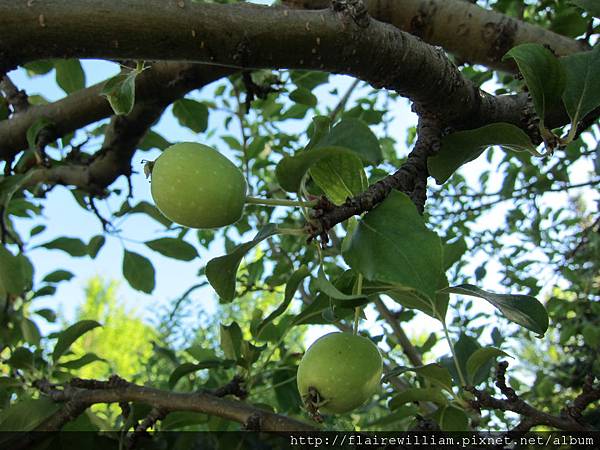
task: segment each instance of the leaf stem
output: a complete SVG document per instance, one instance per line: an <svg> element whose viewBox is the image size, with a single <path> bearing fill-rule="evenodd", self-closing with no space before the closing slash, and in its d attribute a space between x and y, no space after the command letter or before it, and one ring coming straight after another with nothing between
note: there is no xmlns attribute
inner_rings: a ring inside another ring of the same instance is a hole
<svg viewBox="0 0 600 450"><path fill-rule="evenodd" d="M277 227L277 232L278 234L291 235L303 235L307 234L307 233L306 229L302 228L283 228Z"/></svg>
<svg viewBox="0 0 600 450"><path fill-rule="evenodd" d="M354 336L358 334L359 319L360 320L361 307L357 306L355 309L354 321L353 332ZM355 288L353 294L358 295L362 294L363 277L360 272L357 277Z"/></svg>
<svg viewBox="0 0 600 450"><path fill-rule="evenodd" d="M308 207L310 208L316 205L316 201L309 201L311 202L293 200L283 199L261 198L257 197L247 196L245 201L250 204L253 204L269 206L279 206L302 207Z"/></svg>
<svg viewBox="0 0 600 450"><path fill-rule="evenodd" d="M461 387L467 386L466 380L463 374L455 351L454 346L450 337L447 326L445 321L442 320L442 323L445 336L451 351L455 366L461 383Z"/></svg>

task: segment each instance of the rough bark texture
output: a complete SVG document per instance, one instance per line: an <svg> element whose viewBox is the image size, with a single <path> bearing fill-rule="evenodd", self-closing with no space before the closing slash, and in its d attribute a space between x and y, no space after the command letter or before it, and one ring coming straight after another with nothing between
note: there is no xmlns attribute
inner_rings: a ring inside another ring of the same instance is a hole
<svg viewBox="0 0 600 450"><path fill-rule="evenodd" d="M402 30L420 37L428 43L442 47L466 62L485 65L495 69L515 71L514 65L503 63L500 58L511 48L519 44L532 42L546 45L554 51L558 56L562 56L590 49L585 42L572 39L494 11L484 9L467 1L451 0L365 0L369 14L376 19L393 25ZM283 4L291 8L314 9L328 8L329 0L283 0Z"/></svg>

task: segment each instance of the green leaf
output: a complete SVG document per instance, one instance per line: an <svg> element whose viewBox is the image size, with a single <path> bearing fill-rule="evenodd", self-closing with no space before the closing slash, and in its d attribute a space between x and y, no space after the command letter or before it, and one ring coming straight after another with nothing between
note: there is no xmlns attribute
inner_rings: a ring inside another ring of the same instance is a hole
<svg viewBox="0 0 600 450"><path fill-rule="evenodd" d="M65 270L57 270L45 276L42 281L44 282L51 283L57 283L63 281L67 281L71 280L74 276L73 273Z"/></svg>
<svg viewBox="0 0 600 450"><path fill-rule="evenodd" d="M162 136L153 130L149 130L146 134L142 140L138 145L138 149L145 151L155 148L162 150L164 150L172 144Z"/></svg>
<svg viewBox="0 0 600 450"><path fill-rule="evenodd" d="M307 151L303 151L293 156L286 156L277 164L276 171L277 180L282 188L289 192L298 192L303 178L308 171L313 165L326 158L341 157L349 157L353 156L352 151L346 148L340 147L320 147Z"/></svg>
<svg viewBox="0 0 600 450"><path fill-rule="evenodd" d="M61 237L49 242L41 245L41 247L51 250L61 250L65 252L74 257L82 257L88 255L88 247L81 239L75 238L65 237Z"/></svg>
<svg viewBox="0 0 600 450"><path fill-rule="evenodd" d="M145 242L146 245L153 250L167 257L185 261L190 261L198 257L197 249L192 245L180 239L167 237Z"/></svg>
<svg viewBox="0 0 600 450"><path fill-rule="evenodd" d="M188 128L197 133L200 133L206 131L208 124L208 118L209 112L207 106L203 103L189 99L179 99L173 103L173 114L181 125Z"/></svg>
<svg viewBox="0 0 600 450"><path fill-rule="evenodd" d="M443 252L444 256L443 260L443 264L444 272L448 270L457 262L458 262L463 255L467 250L467 245L465 239L461 237L449 243L448 242L444 243L443 248Z"/></svg>
<svg viewBox="0 0 600 450"><path fill-rule="evenodd" d="M434 156L430 157L427 162L429 171L439 185L447 181L458 168L480 156L486 148L495 145L502 146L505 150L522 151L527 151L535 155L539 155L526 133L514 125L506 123L495 123L472 130L455 132L443 138L439 152Z"/></svg>
<svg viewBox="0 0 600 450"><path fill-rule="evenodd" d="M511 58L514 59L526 83L533 101L535 109L540 119L540 127L544 127L544 119L548 113L561 108L561 98L565 85L565 72L563 67L555 56L547 49L539 44L526 43L513 48L503 57L503 61Z"/></svg>
<svg viewBox="0 0 600 450"><path fill-rule="evenodd" d="M132 288L148 294L152 293L155 287L155 270L151 262L145 257L134 252L124 250L122 269L124 276Z"/></svg>
<svg viewBox="0 0 600 450"><path fill-rule="evenodd" d="M446 390L452 394L452 378L449 370L439 364L433 363L417 367L399 367L392 370L384 377L383 382L385 382L391 378L402 374L406 372L411 371L425 378L439 387Z"/></svg>
<svg viewBox="0 0 600 450"><path fill-rule="evenodd" d="M41 397L38 399L28 399L20 401L12 405L0 413L0 432L21 432L30 431L34 429L62 407L60 403L56 403L48 397ZM1 437L0 439L7 439L10 435Z"/></svg>
<svg viewBox="0 0 600 450"><path fill-rule="evenodd" d="M221 324L220 327L220 338L221 348L225 355L225 357L231 360L238 361L242 355L242 340L243 342L242 332L239 326L236 322L233 322L228 326Z"/></svg>
<svg viewBox="0 0 600 450"><path fill-rule="evenodd" d="M313 117L312 121L307 131L310 138L309 142L305 148L306 151L310 150L313 147L320 141L330 132L332 119L328 116L318 115Z"/></svg>
<svg viewBox="0 0 600 450"><path fill-rule="evenodd" d="M29 149L32 150L36 149L36 146L39 134L46 128L51 128L55 125L51 120L45 117L40 117L33 122L31 126L27 129L26 136L27 141ZM25 158L18 161L17 166L28 165L24 162ZM27 156L34 157L36 154L32 153Z"/></svg>
<svg viewBox="0 0 600 450"><path fill-rule="evenodd" d="M343 204L348 197L353 197L365 190L368 184L362 161L359 157L351 154L343 155L338 154L322 159L310 167L310 175L315 182L323 191L328 198L337 205Z"/></svg>
<svg viewBox="0 0 600 450"><path fill-rule="evenodd" d="M327 134L315 144L314 148L339 147L346 148L357 154L365 161L375 165L379 163L383 158L381 147L377 138L363 120L352 118L345 118L333 127L328 134Z"/></svg>
<svg viewBox="0 0 600 450"><path fill-rule="evenodd" d="M408 388L392 398L389 403L388 406L392 411L407 403L414 402L432 402L441 405L446 405L448 402L446 397L441 389L433 387L431 388Z"/></svg>
<svg viewBox="0 0 600 450"><path fill-rule="evenodd" d="M499 310L507 319L524 327L538 334L541 338L548 328L549 322L548 315L543 305L534 297L526 295L502 294L497 294L489 292L469 284L464 284L443 289L445 292L477 297L485 299Z"/></svg>
<svg viewBox="0 0 600 450"><path fill-rule="evenodd" d="M20 321L20 327L22 335L25 341L35 346L39 346L40 342L41 336L40 332L36 324L31 319L25 318Z"/></svg>
<svg viewBox="0 0 600 450"><path fill-rule="evenodd" d="M426 227L415 206L407 195L394 190L387 199L362 218L348 243L348 247L343 255L348 265L356 271L363 274L367 280L388 283L410 289L430 299L435 299L437 287L442 274L442 247L440 237Z"/></svg>
<svg viewBox="0 0 600 450"><path fill-rule="evenodd" d="M19 257L14 255L4 247L4 245L0 244L0 297L5 297L7 293L15 295L19 295L23 293L28 283L26 278L25 269L22 261Z"/></svg>
<svg viewBox="0 0 600 450"><path fill-rule="evenodd" d="M85 74L79 60L73 59L59 60L54 60L54 66L56 70L56 83L68 94L81 89L85 88Z"/></svg>
<svg viewBox="0 0 600 450"><path fill-rule="evenodd" d="M318 289L323 293L329 297L336 300L353 300L362 299L366 298L366 295L349 295L342 292L326 278L325 274L322 267L320 267L318 273L315 283Z"/></svg>
<svg viewBox="0 0 600 450"><path fill-rule="evenodd" d="M42 75L46 74L51 71L54 67L54 60L38 60L34 61L24 64L23 66L27 71L28 76Z"/></svg>
<svg viewBox="0 0 600 450"><path fill-rule="evenodd" d="M433 419L437 422L442 432L443 431L468 431L469 419L464 410L453 405L449 405L447 406L441 407L432 415Z"/></svg>
<svg viewBox="0 0 600 450"><path fill-rule="evenodd" d="M15 369L23 369L30 370L34 368L34 356L32 352L28 349L24 347L19 347L12 351L11 355L6 364Z"/></svg>
<svg viewBox="0 0 600 450"><path fill-rule="evenodd" d="M108 362L94 353L87 353L79 358L57 364L57 366L65 369L72 370L77 370L81 368L94 362L103 362L108 364Z"/></svg>
<svg viewBox="0 0 600 450"><path fill-rule="evenodd" d="M224 365L224 361L218 360L209 360L199 363L184 363L177 367L171 374L169 378L169 385L170 389L173 389L179 380L183 377L198 370L214 368L219 367Z"/></svg>
<svg viewBox="0 0 600 450"><path fill-rule="evenodd" d="M493 347L483 347L485 348L480 348L471 354L467 360L466 367L467 377L471 383L481 378L477 376L479 371L491 361L500 356L505 356L511 358L513 357L501 350Z"/></svg>
<svg viewBox="0 0 600 450"><path fill-rule="evenodd" d="M580 7L585 10L593 16L600 18L600 3L596 0L570 0L570 3L574 4Z"/></svg>
<svg viewBox="0 0 600 450"><path fill-rule="evenodd" d="M172 222L161 214L155 206L145 201L141 201L134 206L130 206L129 203L125 202L119 211L114 215L117 217L121 217L126 214L130 214L141 213L145 214L152 218L166 227L170 226Z"/></svg>
<svg viewBox="0 0 600 450"><path fill-rule="evenodd" d="M299 88L290 93L289 97L293 102L309 106L310 107L315 107L318 101L316 96L309 90L305 88L299 87Z"/></svg>
<svg viewBox="0 0 600 450"><path fill-rule="evenodd" d="M239 245L226 255L212 259L207 263L205 272L208 281L223 301L230 302L235 298L235 294L237 271L242 260L249 251L265 239L277 234L277 227L273 224L266 224L259 232L253 240Z"/></svg>
<svg viewBox="0 0 600 450"><path fill-rule="evenodd" d="M44 308L33 312L36 314L42 317L47 321L51 323L55 322L57 318L56 313L56 312L51 309L47 308Z"/></svg>
<svg viewBox="0 0 600 450"><path fill-rule="evenodd" d="M66 329L58 333L58 339L53 351L52 358L54 362L57 362L60 357L67 352L72 344L80 337L93 329L101 326L99 323L93 320L82 320L70 326Z"/></svg>
<svg viewBox="0 0 600 450"><path fill-rule="evenodd" d="M95 235L97 236L92 237L89 242L87 247L88 255L93 259L95 258L105 243L106 240L104 236L100 235Z"/></svg>
<svg viewBox="0 0 600 450"><path fill-rule="evenodd" d="M576 126L578 122L590 112L600 105L600 45L596 45L592 51L578 53L566 56L560 60L566 74L566 86L562 97L566 109L573 124Z"/></svg>
<svg viewBox="0 0 600 450"><path fill-rule="evenodd" d="M106 97L115 114L120 115L125 115L130 113L133 109L135 102L135 81L137 76L140 72L136 70L133 70L128 73L121 73L109 79L104 85L100 94Z"/></svg>
<svg viewBox="0 0 600 450"><path fill-rule="evenodd" d="M310 273L307 267L303 265L291 275L286 284L284 300L277 308L258 325L255 335L259 340L264 329L278 317L286 311L294 296L298 288L302 282Z"/></svg>

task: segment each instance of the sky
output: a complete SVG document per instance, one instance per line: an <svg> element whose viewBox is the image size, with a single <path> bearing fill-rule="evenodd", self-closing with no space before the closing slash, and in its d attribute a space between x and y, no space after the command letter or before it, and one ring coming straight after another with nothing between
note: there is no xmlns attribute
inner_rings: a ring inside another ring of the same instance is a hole
<svg viewBox="0 0 600 450"><path fill-rule="evenodd" d="M94 215L81 209L66 188L56 187L44 203L44 216L35 222L49 226L44 232L31 239L28 254L36 269L35 279L39 281L47 274L59 268L69 270L76 275L71 281L60 283L54 296L35 299L34 310L46 307L58 308L68 323L73 320L77 307L84 299L84 287L91 277L98 275L107 280L120 280L119 299L131 310L151 321L157 310L198 282L197 272L210 259L224 253L223 242L216 242L208 249L201 248L195 239L188 239L199 250L200 258L190 262L183 262L164 257L146 247L143 242L165 234L161 225L141 214L130 215L120 224L121 236L107 236L107 241L96 259L74 258L64 252L35 247L60 236L78 237L87 242L90 237L102 233L101 224ZM150 257L156 269L156 289L149 295L134 290L123 280L121 267L124 248ZM180 126L171 114L167 112L153 129L172 142L195 141L212 145L225 154L229 153L224 142L214 138L206 139L206 135L198 135ZM22 69L9 74L15 83L29 94L41 94L52 102L65 95L55 82L53 72L41 77L29 78ZM135 202L142 200L152 202L149 182L142 173L143 160L153 160L159 155L158 151L137 153L133 161L134 174L132 178ZM394 120L390 127L398 143L404 143L407 126L416 124L416 118L406 101L398 101L392 112ZM88 87L117 73L119 69L116 64L100 61L83 61ZM217 306L215 294L209 286L195 291L190 297L196 307L209 313L214 312ZM337 99L328 92L333 85L343 93L353 80L342 76L331 76L332 83L316 92L321 104L335 105ZM483 157L461 169L471 186L477 186L479 174L487 165ZM419 320L407 327L409 334L419 334L424 329L436 330L441 327L434 321L419 313ZM502 290L497 273L499 268L497 261L490 260L484 288ZM508 202L481 219L475 227L485 227L490 221L502 221L506 210L510 206ZM119 209L120 202L110 198L99 203L100 212L106 216ZM211 110L208 129L214 129L222 125L224 117L222 112ZM572 168L575 183L582 180L590 167L583 164ZM188 97L211 100L212 87L208 87L200 92L195 91ZM309 334L308 343L327 332L330 328L314 327ZM293 130L303 133L310 118L287 125ZM565 202L567 197L564 192L547 197L549 202ZM379 331L373 327L374 313L369 310L364 327ZM20 230L28 229L34 225L31 220L16 220ZM472 271L485 260L480 256L471 261L466 270ZM501 174L492 172L492 185L502 183ZM46 331L54 329L41 319L36 322ZM600 197L591 190L588 199L590 204ZM399 145L398 153L404 155L408 152L404 145ZM115 185L126 188L125 180L121 177ZM482 301L479 306L488 312L492 309ZM499 160L501 152L497 152L492 165ZM351 99L348 106L359 96L359 91Z"/></svg>

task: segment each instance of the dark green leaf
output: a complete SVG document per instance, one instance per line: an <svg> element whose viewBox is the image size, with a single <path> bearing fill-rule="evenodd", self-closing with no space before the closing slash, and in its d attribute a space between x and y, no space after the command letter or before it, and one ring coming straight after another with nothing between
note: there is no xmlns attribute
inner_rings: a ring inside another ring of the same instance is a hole
<svg viewBox="0 0 600 450"><path fill-rule="evenodd" d="M241 348L243 339L241 330L239 326L236 322L232 322L230 325L226 326L222 324L220 326L220 337L221 347L227 359L237 361L241 358L242 352Z"/></svg>
<svg viewBox="0 0 600 450"><path fill-rule="evenodd" d="M125 115L131 112L135 103L135 80L140 71L133 70L128 73L119 74L108 80L104 85L104 86L100 94L106 97L115 114L120 115Z"/></svg>
<svg viewBox="0 0 600 450"><path fill-rule="evenodd" d="M547 49L543 46L539 44L526 43L513 48L503 57L503 60L514 59L518 66L520 71L524 78L532 98L537 113L541 120L539 125L542 127L547 113L557 110L561 107L561 98L565 85L565 74L564 69L557 58Z"/></svg>
<svg viewBox="0 0 600 450"><path fill-rule="evenodd" d="M93 329L101 326L99 323L93 320L82 320L70 326L58 334L58 339L53 351L52 358L55 363L64 353L68 351L71 345L80 337Z"/></svg>
<svg viewBox="0 0 600 450"><path fill-rule="evenodd" d="M349 157L353 156L352 151L346 148L338 147L321 147L301 152L293 156L286 156L277 164L276 171L277 180L283 189L289 192L298 192L302 179L311 167L318 162L327 158L331 158L337 156L342 157Z"/></svg>
<svg viewBox="0 0 600 450"><path fill-rule="evenodd" d="M64 270L57 270L45 276L42 281L44 282L51 283L57 283L63 281L67 281L71 280L74 276L71 272Z"/></svg>
<svg viewBox="0 0 600 450"><path fill-rule="evenodd" d="M365 295L347 295L342 292L327 279L323 270L321 266L318 272L317 279L316 277L315 283L318 289L323 293L329 297L333 299L340 300L353 300L362 299L366 297Z"/></svg>
<svg viewBox="0 0 600 450"><path fill-rule="evenodd" d="M151 262L145 257L134 252L124 250L122 269L124 277L129 283L132 288L148 294L152 293L155 287L155 271Z"/></svg>
<svg viewBox="0 0 600 450"><path fill-rule="evenodd" d="M114 214L117 218L128 214L142 213L147 215L162 224L166 227L170 226L172 222L161 214L155 206L145 201L141 201L132 207L127 203L124 203L120 211Z"/></svg>
<svg viewBox="0 0 600 450"><path fill-rule="evenodd" d="M51 60L38 60L34 61L24 64L23 66L27 71L28 76L41 75L47 74L49 72L54 68L54 62Z"/></svg>
<svg viewBox="0 0 600 450"><path fill-rule="evenodd" d="M311 107L315 107L317 104L317 97L309 90L305 88L300 87L289 94L289 98L296 103L302 104Z"/></svg>
<svg viewBox="0 0 600 450"><path fill-rule="evenodd" d="M25 369L30 370L34 368L34 356L32 352L28 349L24 347L17 347L12 353L6 364L15 369Z"/></svg>
<svg viewBox="0 0 600 450"><path fill-rule="evenodd" d="M41 335L39 330L36 324L32 320L25 318L20 321L20 326L21 332L23 337L26 342L35 346L39 346Z"/></svg>
<svg viewBox="0 0 600 450"><path fill-rule="evenodd" d="M465 240L461 237L449 243L444 243L443 247L444 261L443 265L444 267L444 271L446 271L452 267L456 262L458 262L463 255L467 250L467 245Z"/></svg>
<svg viewBox="0 0 600 450"><path fill-rule="evenodd" d="M393 284L414 291L430 299L434 299L437 287L442 274L442 247L440 238L426 227L415 206L407 195L394 190L387 199L362 218L343 254L346 261L354 270L364 275L367 280Z"/></svg>
<svg viewBox="0 0 600 450"><path fill-rule="evenodd" d="M46 308L34 311L34 313L42 317L47 321L51 323L55 322L57 318L56 314L53 310Z"/></svg>
<svg viewBox="0 0 600 450"><path fill-rule="evenodd" d="M30 431L34 429L49 417L62 408L61 404L55 402L48 397L41 397L38 399L28 399L20 401L12 405L0 413L0 432L6 432L10 431L15 432L21 432ZM0 439L4 439L9 436L5 436Z"/></svg>
<svg viewBox="0 0 600 450"><path fill-rule="evenodd" d="M190 261L199 256L194 246L180 239L174 238L160 238L155 240L145 242L146 245L153 250L167 257L186 261Z"/></svg>
<svg viewBox="0 0 600 450"><path fill-rule="evenodd" d="M46 128L51 128L55 125L51 120L45 117L40 117L33 122L31 126L27 129L26 136L27 141L29 149L32 150L36 149L36 146L39 134ZM18 168L19 166L26 165L23 160L19 160L17 164ZM35 153L30 153L30 158L35 158Z"/></svg>
<svg viewBox="0 0 600 450"><path fill-rule="evenodd" d="M208 360L197 364L191 363L186 363L182 364L175 369L171 374L169 378L169 385L170 389L173 389L179 380L186 375L204 369L208 369L222 366L225 361L217 360Z"/></svg>
<svg viewBox="0 0 600 450"><path fill-rule="evenodd" d="M592 15L596 17L600 18L600 3L596 0L570 0L570 2L580 7L588 12Z"/></svg>
<svg viewBox="0 0 600 450"><path fill-rule="evenodd" d="M7 293L15 295L21 295L27 285L27 282L25 270L22 260L17 256L15 256L4 247L4 245L0 244L0 297L5 297Z"/></svg>
<svg viewBox="0 0 600 450"><path fill-rule="evenodd" d="M477 375L479 371L491 361L500 356L504 356L512 358L509 354L499 349L492 347L483 347L472 353L467 360L466 367L466 375L470 382L478 379Z"/></svg>
<svg viewBox="0 0 600 450"><path fill-rule="evenodd" d="M325 147L339 147L346 148L357 154L365 161L375 165L382 161L383 156L380 144L378 139L365 123L361 120L352 118L347 118L342 120L331 129L330 132L315 144L314 148Z"/></svg>
<svg viewBox="0 0 600 450"><path fill-rule="evenodd" d="M425 378L436 385L452 393L452 378L447 368L444 367L438 364L433 363L417 367L399 367L392 370L384 377L383 382L385 382L391 378L402 374L411 371Z"/></svg>
<svg viewBox="0 0 600 450"><path fill-rule="evenodd" d="M81 89L85 88L85 74L79 60L73 59L59 60L54 61L54 66L56 70L56 83L68 94Z"/></svg>
<svg viewBox="0 0 600 450"><path fill-rule="evenodd" d="M454 405L447 405L439 408L432 416L439 426L442 431L468 431L469 419L464 410Z"/></svg>
<svg viewBox="0 0 600 450"><path fill-rule="evenodd" d="M290 276L286 285L284 297L284 301L268 316L257 326L256 337L260 338L262 333L266 326L273 322L278 317L286 311L294 296L299 286L302 282L310 273L310 272L306 266L302 266Z"/></svg>
<svg viewBox="0 0 600 450"><path fill-rule="evenodd" d="M566 73L566 86L563 95L563 100L564 104L573 124L575 125L590 112L600 105L600 45L596 45L592 51L578 53L566 56L560 60L563 67Z"/></svg>
<svg viewBox="0 0 600 450"><path fill-rule="evenodd" d="M88 255L88 247L81 239L65 237L61 237L47 243L41 245L41 247L52 250L61 250L69 254L74 257L82 257Z"/></svg>
<svg viewBox="0 0 600 450"><path fill-rule="evenodd" d="M428 159L428 168L430 173L436 180L437 184L444 184L456 170L463 165L477 158L488 146L499 145L508 150L521 151L527 151L534 154L539 155L526 133L514 125L505 123L494 123L477 129L457 132L444 137L438 154Z"/></svg>
<svg viewBox="0 0 600 450"><path fill-rule="evenodd" d="M95 258L105 243L105 237L101 235L96 235L90 239L87 250L89 255L92 259Z"/></svg>
<svg viewBox="0 0 600 450"><path fill-rule="evenodd" d="M548 315L543 305L534 297L526 295L502 294L497 294L489 292L469 284L462 285L445 288L445 292L472 296L485 299L499 310L507 319L524 327L540 335L539 337L543 336L547 329L549 322Z"/></svg>
<svg viewBox="0 0 600 450"><path fill-rule="evenodd" d="M237 273L238 268L242 260L246 254L263 240L276 234L278 228L273 224L268 224L262 228L253 240L242 244L234 248L231 252L226 255L212 259L206 264L206 276L210 284L224 301L229 302L235 298L235 293Z"/></svg>
<svg viewBox="0 0 600 450"><path fill-rule="evenodd" d="M408 388L392 398L389 403L388 406L392 411L403 405L410 402L432 402L441 405L446 405L448 401L442 390L439 388Z"/></svg>
<svg viewBox="0 0 600 450"><path fill-rule="evenodd" d="M85 366L94 362L107 362L105 359L101 358L94 353L87 353L81 357L71 360L57 364L57 366L65 369L72 370L77 370Z"/></svg>
<svg viewBox="0 0 600 450"><path fill-rule="evenodd" d="M173 103L173 113L174 115L182 126L190 128L193 132L200 133L206 131L208 124L208 118L209 112L207 106L203 103L189 99L180 99Z"/></svg>
<svg viewBox="0 0 600 450"><path fill-rule="evenodd" d="M164 150L172 144L159 134L153 130L149 130L146 134L142 140L138 145L138 149L146 151L155 148L162 150Z"/></svg>

